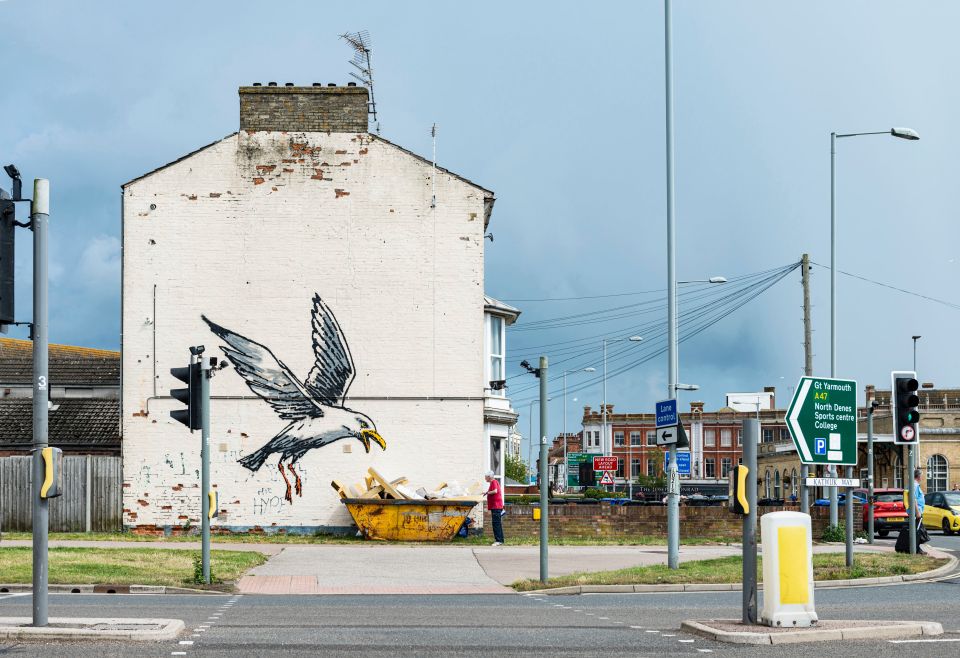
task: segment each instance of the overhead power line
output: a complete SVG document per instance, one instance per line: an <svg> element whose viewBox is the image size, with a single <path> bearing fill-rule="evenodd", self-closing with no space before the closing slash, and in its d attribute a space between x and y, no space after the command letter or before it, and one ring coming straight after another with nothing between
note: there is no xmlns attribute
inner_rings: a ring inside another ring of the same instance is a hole
<svg viewBox="0 0 960 658"><path fill-rule="evenodd" d="M937 303L960 311L960 304L936 298L871 279L867 277L860 275L840 270L836 271L846 276L899 292ZM830 267L813 261L809 261L814 265L829 271Z"/></svg>

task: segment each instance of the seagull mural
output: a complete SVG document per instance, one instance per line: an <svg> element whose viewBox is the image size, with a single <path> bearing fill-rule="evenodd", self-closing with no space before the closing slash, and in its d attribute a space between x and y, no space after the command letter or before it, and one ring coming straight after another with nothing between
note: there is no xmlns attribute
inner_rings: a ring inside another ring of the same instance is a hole
<svg viewBox="0 0 960 658"><path fill-rule="evenodd" d="M285 499L292 504L294 492L302 498L302 482L294 466L307 452L345 438L354 438L360 441L369 454L372 440L386 450L386 442L378 432L375 423L368 415L345 406L346 395L355 376L355 369L349 348L334 314L316 293L313 298L312 325L312 340L315 362L305 381L301 382L281 360L267 347L221 326L202 316L212 331L226 343L221 349L253 392L270 405L280 418L289 422L280 432L259 449L239 460L241 465L254 472L258 471L272 454L279 455L278 468L286 484ZM296 482L292 485L285 472L284 462Z"/></svg>

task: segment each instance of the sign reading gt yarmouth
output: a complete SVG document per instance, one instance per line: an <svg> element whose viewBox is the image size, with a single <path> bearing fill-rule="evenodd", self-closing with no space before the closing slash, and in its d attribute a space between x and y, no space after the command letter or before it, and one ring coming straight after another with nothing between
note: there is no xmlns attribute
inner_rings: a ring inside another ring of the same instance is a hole
<svg viewBox="0 0 960 658"><path fill-rule="evenodd" d="M803 464L855 465L857 461L856 426L856 382L852 380L812 377L801 377L787 413L787 425Z"/></svg>

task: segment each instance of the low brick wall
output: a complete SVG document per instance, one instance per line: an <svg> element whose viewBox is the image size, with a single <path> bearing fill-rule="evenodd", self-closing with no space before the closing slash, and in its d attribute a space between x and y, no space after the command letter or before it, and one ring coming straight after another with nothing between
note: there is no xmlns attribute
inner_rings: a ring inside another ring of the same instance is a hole
<svg viewBox="0 0 960 658"><path fill-rule="evenodd" d="M602 502L598 504L569 504L549 505L549 530L552 538L608 538L638 536L667 536L666 506L614 505ZM742 517L729 511L726 506L682 506L680 508L680 539L688 537L719 537L738 542L742 535ZM532 518L535 505L507 504L505 508L504 535L517 537L538 536L541 522ZM814 539L818 538L829 523L829 507L811 507L811 514ZM781 511L799 511L799 505L759 506L760 514ZM862 514L861 505L854 503L854 531L862 531ZM490 528L489 510L484 514L484 528ZM839 520L844 521L844 511L841 505Z"/></svg>

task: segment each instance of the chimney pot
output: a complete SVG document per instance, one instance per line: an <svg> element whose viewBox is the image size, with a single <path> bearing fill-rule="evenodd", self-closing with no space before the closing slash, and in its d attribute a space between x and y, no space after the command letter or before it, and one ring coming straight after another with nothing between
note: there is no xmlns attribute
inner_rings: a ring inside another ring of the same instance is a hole
<svg viewBox="0 0 960 658"><path fill-rule="evenodd" d="M330 87L335 87L337 86L336 83L328 83L327 86Z"/></svg>
<svg viewBox="0 0 960 658"><path fill-rule="evenodd" d="M322 87L322 84L318 82L315 82L311 84L313 85L311 86L316 87Z"/></svg>
<svg viewBox="0 0 960 658"><path fill-rule="evenodd" d="M285 82L285 86L289 87L293 87L294 85L295 84L291 82L287 82L286 84Z"/></svg>
<svg viewBox="0 0 960 658"><path fill-rule="evenodd" d="M349 87L355 87L357 86L356 82L348 82L347 85Z"/></svg>
<svg viewBox="0 0 960 658"><path fill-rule="evenodd" d="M268 86L272 87L276 87L277 85L277 83L275 82L270 82L269 81Z"/></svg>
<svg viewBox="0 0 960 658"><path fill-rule="evenodd" d="M252 84L254 85L252 86L258 87L262 86L262 83L258 82L256 82Z"/></svg>

